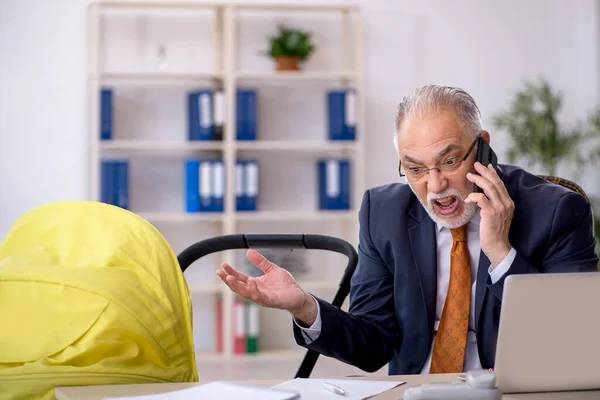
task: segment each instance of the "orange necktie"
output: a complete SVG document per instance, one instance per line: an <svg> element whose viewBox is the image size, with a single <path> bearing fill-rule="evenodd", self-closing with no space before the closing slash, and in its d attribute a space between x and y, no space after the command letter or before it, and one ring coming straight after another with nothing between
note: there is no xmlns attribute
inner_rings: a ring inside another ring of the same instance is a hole
<svg viewBox="0 0 600 400"><path fill-rule="evenodd" d="M469 321L472 282L471 277L471 264L467 241L466 225L452 230L453 244L451 251L451 266L449 287L434 345L430 369L430 373L458 373L463 371Z"/></svg>

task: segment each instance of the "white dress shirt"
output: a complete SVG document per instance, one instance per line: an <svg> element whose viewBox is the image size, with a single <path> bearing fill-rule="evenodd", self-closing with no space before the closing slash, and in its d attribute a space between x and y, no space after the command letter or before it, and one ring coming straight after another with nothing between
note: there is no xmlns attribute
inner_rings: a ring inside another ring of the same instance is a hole
<svg viewBox="0 0 600 400"><path fill-rule="evenodd" d="M480 218L479 211L467 225L467 236L468 246L471 258L472 276L471 307L466 352L463 371L467 371L481 368L477 347L475 331L474 313L476 286L476 281L480 252L480 243L479 230ZM450 276L450 253L453 243L453 239L449 229L436 224L437 254L437 290L436 313L434 327L434 335L432 339L432 345L435 340L435 336L440 322L447 294ZM509 269L516 255L516 251L512 246L510 252L495 269L491 264L488 270L492 283L497 282ZM318 310L316 320L310 328L303 327L294 320L297 326L301 329L307 344L315 340L319 336L321 329L321 319L319 306L317 301ZM428 374L431 360L433 344L429 352L428 358L420 374Z"/></svg>

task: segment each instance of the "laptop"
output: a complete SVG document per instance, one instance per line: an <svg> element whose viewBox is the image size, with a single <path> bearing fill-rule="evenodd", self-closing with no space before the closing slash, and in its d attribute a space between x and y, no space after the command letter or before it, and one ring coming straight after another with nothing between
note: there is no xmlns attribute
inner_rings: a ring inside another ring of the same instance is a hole
<svg viewBox="0 0 600 400"><path fill-rule="evenodd" d="M589 390L600 389L600 273L594 272L564 273L511 275L505 279L496 350L495 371L497 386L505 393L523 393L574 390Z"/></svg>

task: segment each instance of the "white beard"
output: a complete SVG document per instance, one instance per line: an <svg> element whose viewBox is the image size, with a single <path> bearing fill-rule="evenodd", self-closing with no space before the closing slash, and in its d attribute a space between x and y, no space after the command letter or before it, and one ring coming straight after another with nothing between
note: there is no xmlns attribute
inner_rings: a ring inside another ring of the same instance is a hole
<svg viewBox="0 0 600 400"><path fill-rule="evenodd" d="M432 220L441 226L451 229L460 227L470 222L477 212L478 206L474 203L470 203L468 204L464 203L465 196L456 189L450 188L439 194L427 193L427 204L424 203L416 194L413 187L409 182L409 186ZM453 196L462 203L462 214L451 216L452 220L451 222L436 212L432 203L437 199L443 198Z"/></svg>

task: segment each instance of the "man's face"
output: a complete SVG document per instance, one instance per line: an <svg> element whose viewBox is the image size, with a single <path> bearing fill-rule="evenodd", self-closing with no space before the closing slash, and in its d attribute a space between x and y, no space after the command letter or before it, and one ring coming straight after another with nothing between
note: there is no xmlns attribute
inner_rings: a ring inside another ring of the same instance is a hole
<svg viewBox="0 0 600 400"><path fill-rule="evenodd" d="M440 171L433 169L416 180L409 172L415 168L430 168L443 163L453 158L462 160L474 140L473 136L467 134L458 117L453 110L447 110L435 115L424 117L420 119L407 119L402 123L398 132L398 150L407 181L413 191L430 216L436 223L449 228L456 228L469 222L477 211L477 204L464 204L464 199L472 192L473 183L466 179L467 172L472 171L475 159L476 149L472 151L468 158L452 171ZM488 132L484 132L485 139L489 140Z"/></svg>

